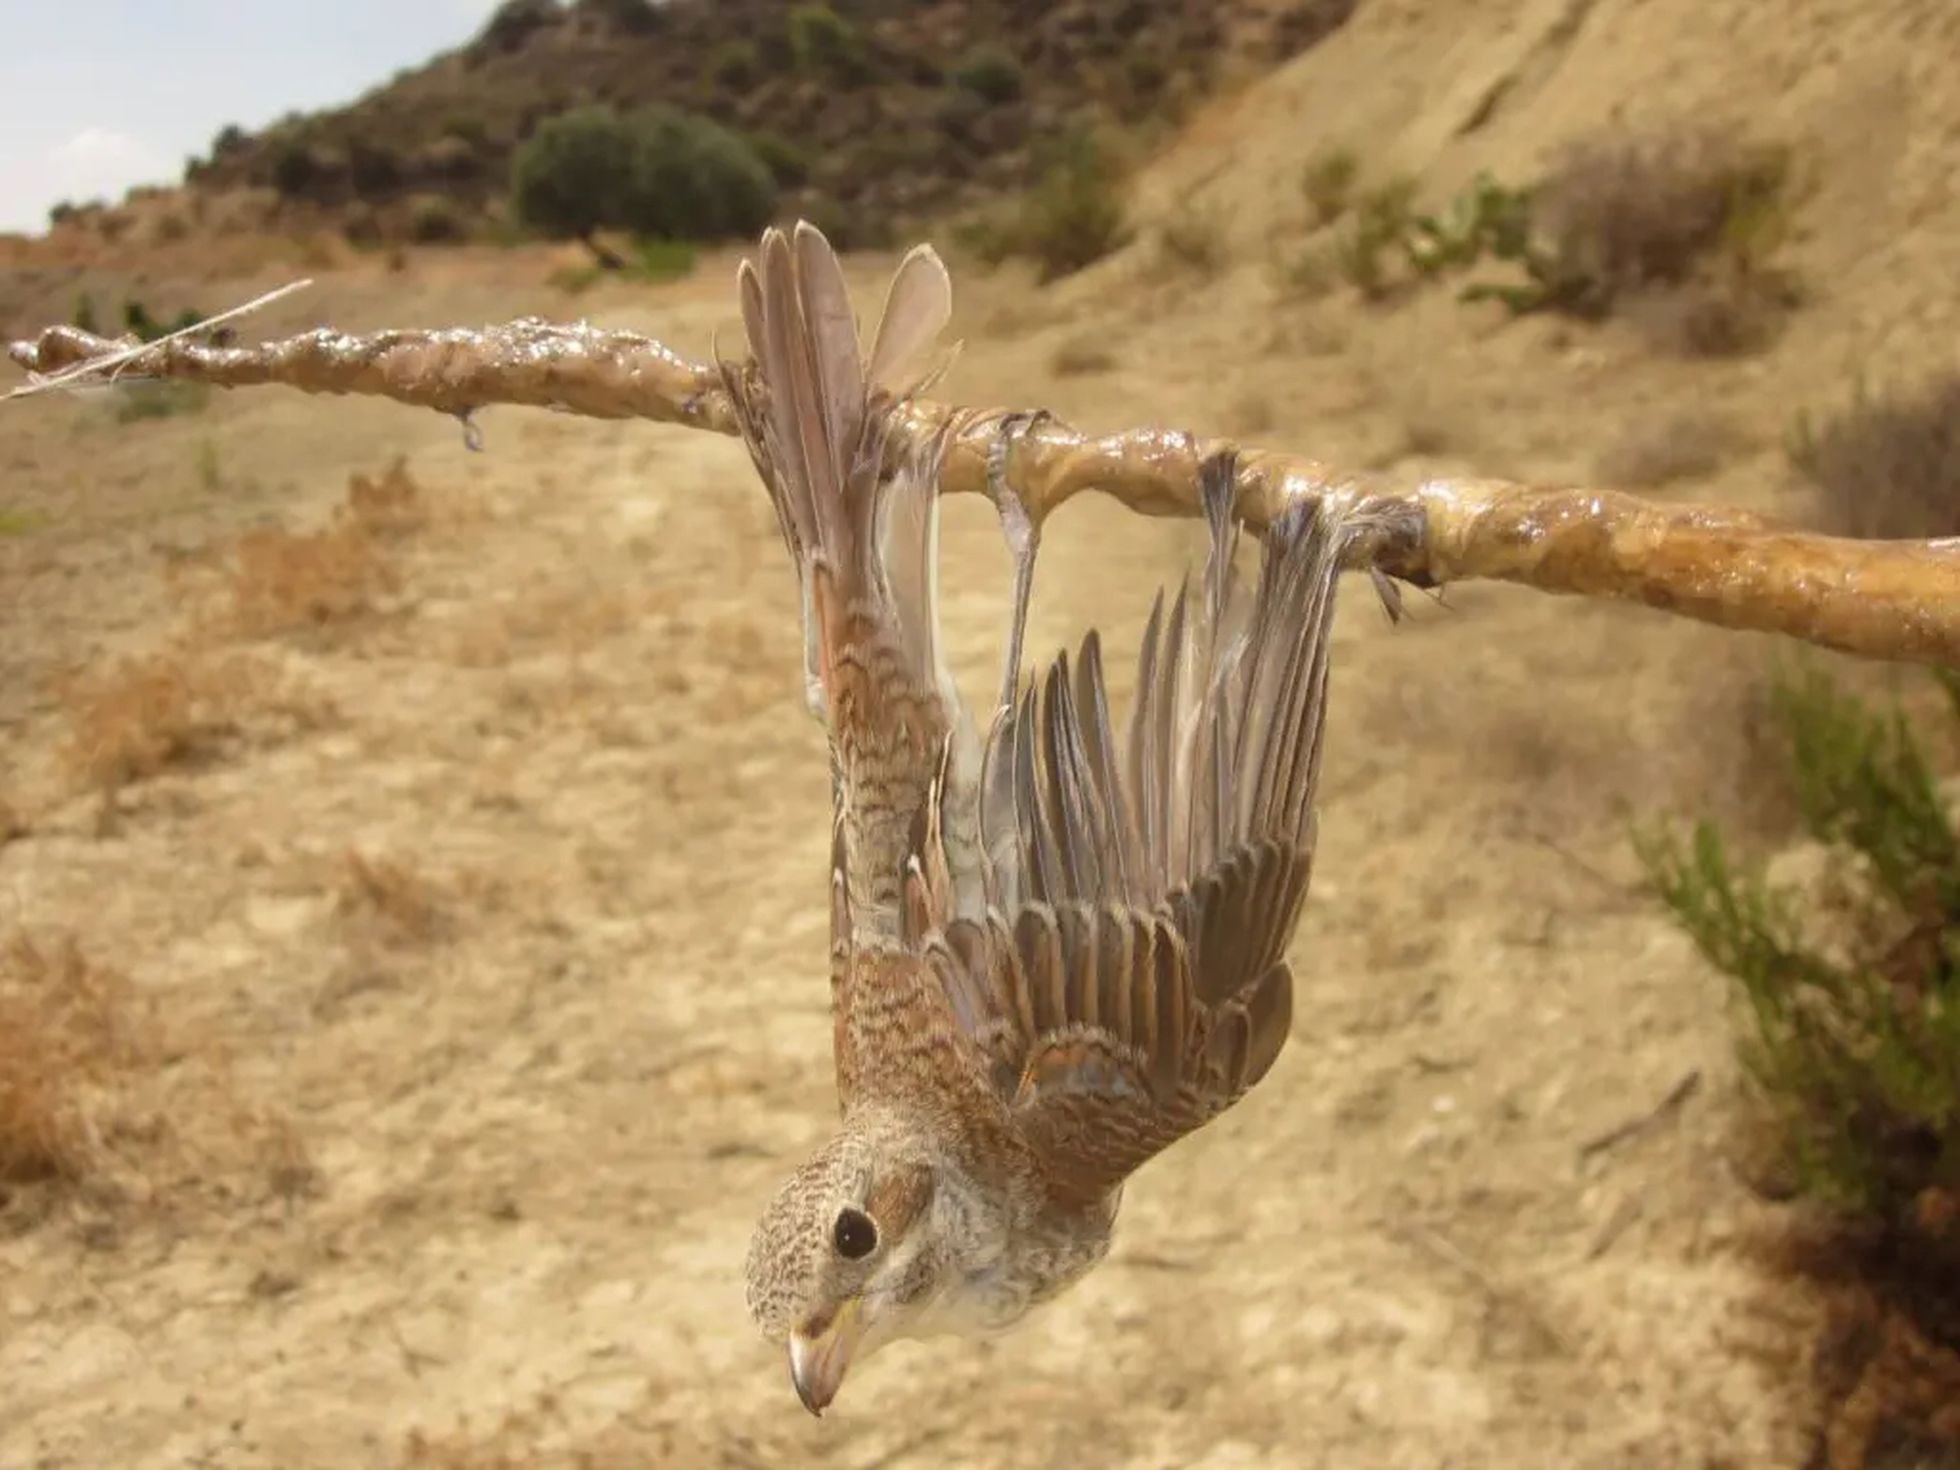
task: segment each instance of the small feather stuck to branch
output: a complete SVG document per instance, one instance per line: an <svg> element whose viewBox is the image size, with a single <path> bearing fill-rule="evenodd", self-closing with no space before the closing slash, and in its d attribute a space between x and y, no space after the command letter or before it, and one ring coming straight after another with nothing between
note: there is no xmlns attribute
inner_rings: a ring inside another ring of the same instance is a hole
<svg viewBox="0 0 1960 1470"><path fill-rule="evenodd" d="M1348 474L1301 456L1245 448L1239 451L1241 515L1261 527L1292 500L1341 496L1367 501L1379 530L1353 551L1360 562L1423 587L1479 579L1644 605L1727 628L1774 632L1865 657L1960 666L1960 541L1851 541L1780 528L1743 511L1656 503L1614 490L1537 488L1498 480L1436 479L1407 488ZM8 348L13 360L40 378L8 397L76 385L109 371L184 379L225 387L276 384L311 393L372 395L457 416L494 404L533 406L604 419L641 418L734 435L737 423L717 372L638 334L527 318L499 326L352 335L323 329L253 347L216 347L182 335L135 349L62 325ZM1149 428L1093 437L1048 416L1022 431L1012 456L1012 486L1035 522L1081 491L1099 490L1141 514L1199 516L1199 466L1232 442ZM941 491L984 494L999 415L966 415L949 440ZM915 437L933 434L959 409L918 401L905 412L903 431Z"/></svg>

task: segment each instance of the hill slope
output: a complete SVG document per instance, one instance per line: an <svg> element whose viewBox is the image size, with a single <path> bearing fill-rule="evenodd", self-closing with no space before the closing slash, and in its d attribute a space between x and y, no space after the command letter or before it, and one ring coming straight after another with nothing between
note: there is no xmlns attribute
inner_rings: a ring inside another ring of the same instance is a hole
<svg viewBox="0 0 1960 1470"><path fill-rule="evenodd" d="M1261 73L1340 26L1355 0L1181 0L1161 5L1125 0L985 0L981 3L844 0L835 6L775 0L674 0L657 8L641 0L507 0L472 41L392 80L342 109L288 118L256 136L227 128L187 176L193 195L253 193L259 208L223 212L237 228L331 224L358 241L469 235L500 218L512 151L542 119L587 102L630 108L655 102L706 114L754 138L787 191L786 205L831 220L848 216L867 237L885 236L895 222L1014 186L1029 174L1031 143L1086 106L1135 124L1172 123L1197 94L1228 75Z"/></svg>

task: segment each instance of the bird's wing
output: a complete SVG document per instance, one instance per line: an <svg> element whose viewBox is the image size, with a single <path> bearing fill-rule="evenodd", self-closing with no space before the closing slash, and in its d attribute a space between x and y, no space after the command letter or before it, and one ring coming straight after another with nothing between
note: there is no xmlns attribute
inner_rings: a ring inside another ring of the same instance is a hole
<svg viewBox="0 0 1960 1470"><path fill-rule="evenodd" d="M885 974L888 967L858 963L865 951L901 949L905 871L923 811L932 804L953 852L969 826L975 858L959 868L973 908L981 907L977 836L978 736L941 654L937 616L937 480L945 433L918 444L893 433L897 415L919 385L900 376L946 326L951 282L931 247L913 249L897 269L868 358L863 355L840 264L821 232L803 222L790 235L772 228L762 239L759 263L743 260L737 278L750 358L720 366L745 444L769 495L797 573L803 612L806 694L829 736L833 784L832 975L840 1101L847 1105L862 1070L852 1055L850 1013L857 979Z"/></svg>
<svg viewBox="0 0 1960 1470"><path fill-rule="evenodd" d="M1276 1061L1291 1024L1291 979L1283 958L1307 890L1315 840L1314 797L1320 763L1329 638L1341 546L1350 528L1340 514L1306 503L1288 510L1268 529L1257 586L1247 595L1235 585L1234 465L1227 455L1207 463L1204 486L1213 539L1200 606L1181 590L1166 617L1161 597L1145 636L1127 739L1119 749L1093 632L1071 668L1065 654L1003 715L984 753L982 824L996 890L987 918L945 926L943 970L955 1013L986 1052L1014 1122L1039 1157L1055 1194L1085 1203L1103 1197L1145 1160L1235 1102Z"/></svg>

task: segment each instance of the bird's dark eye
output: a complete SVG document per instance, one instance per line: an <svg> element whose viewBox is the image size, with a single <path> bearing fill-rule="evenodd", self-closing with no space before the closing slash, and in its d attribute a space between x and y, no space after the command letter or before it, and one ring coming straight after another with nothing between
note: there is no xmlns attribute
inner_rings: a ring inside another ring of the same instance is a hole
<svg viewBox="0 0 1960 1470"><path fill-rule="evenodd" d="M846 1208L839 1213L834 1226L833 1237L835 1249L844 1259L857 1260L869 1255L876 1247L878 1239L877 1227L869 1216L853 1208Z"/></svg>

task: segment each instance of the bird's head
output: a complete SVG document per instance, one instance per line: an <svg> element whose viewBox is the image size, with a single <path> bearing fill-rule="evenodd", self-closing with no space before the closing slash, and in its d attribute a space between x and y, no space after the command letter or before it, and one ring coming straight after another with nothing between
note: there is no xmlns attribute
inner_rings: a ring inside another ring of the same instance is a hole
<svg viewBox="0 0 1960 1470"><path fill-rule="evenodd" d="M772 1342L786 1343L794 1386L805 1407L817 1415L833 1400L849 1368L892 1340L929 1334L951 1326L946 1309L963 1283L997 1257L1001 1247L959 1170L937 1161L903 1127L858 1124L838 1133L790 1176L767 1207L752 1238L745 1271L749 1312Z"/></svg>

